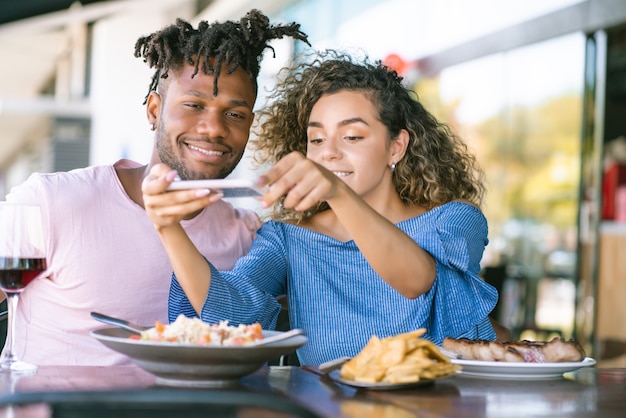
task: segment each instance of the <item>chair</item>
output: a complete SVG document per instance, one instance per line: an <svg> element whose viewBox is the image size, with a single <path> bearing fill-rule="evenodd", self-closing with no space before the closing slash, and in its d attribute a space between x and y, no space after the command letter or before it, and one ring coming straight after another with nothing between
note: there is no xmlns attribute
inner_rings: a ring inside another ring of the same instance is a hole
<svg viewBox="0 0 626 418"><path fill-rule="evenodd" d="M604 362L613 361L626 360L622 357L626 356L626 341L615 338L607 338L605 339L601 339L596 342L596 353L597 351L596 360Z"/></svg>
<svg viewBox="0 0 626 418"><path fill-rule="evenodd" d="M287 299L286 295L281 295L277 297L278 302L282 305L281 311L277 320L276 329L278 331L286 331L290 330L290 325L289 321ZM297 357L296 352L284 355L277 359L270 360L267 365L288 366L298 366L300 365Z"/></svg>
<svg viewBox="0 0 626 418"><path fill-rule="evenodd" d="M499 341L511 341L512 339L512 334L510 330L498 322L493 319L494 318L489 317L489 319L494 330L496 334L496 339Z"/></svg>

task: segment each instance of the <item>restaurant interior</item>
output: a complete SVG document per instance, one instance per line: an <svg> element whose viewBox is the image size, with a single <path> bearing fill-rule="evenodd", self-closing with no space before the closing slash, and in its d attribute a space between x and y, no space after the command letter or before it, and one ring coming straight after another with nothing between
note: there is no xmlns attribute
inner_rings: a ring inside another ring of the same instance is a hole
<svg viewBox="0 0 626 418"><path fill-rule="evenodd" d="M148 162L151 142L142 104L149 73L132 54L133 39L180 16L193 21L237 18L251 8L259 8L275 20L300 22L315 48L346 48L381 60L400 73L434 115L450 124L475 152L487 175L488 190L483 210L489 222L489 243L483 258L481 276L498 289L501 297L492 316L511 331L513 339L548 340L555 336L577 339L601 367L626 367L626 256L626 80L626 2L619 0L481 1L383 0L110 0L74 1L48 0L35 2L1 2L0 7L0 194L4 195L33 172L65 171L89 165L107 164L122 158ZM300 47L282 40L275 48L277 60L267 60L261 74L260 95L273 84L276 69L297 57ZM253 170L244 165L231 175L235 177L253 176ZM234 203L260 210L253 201L235 199Z"/></svg>

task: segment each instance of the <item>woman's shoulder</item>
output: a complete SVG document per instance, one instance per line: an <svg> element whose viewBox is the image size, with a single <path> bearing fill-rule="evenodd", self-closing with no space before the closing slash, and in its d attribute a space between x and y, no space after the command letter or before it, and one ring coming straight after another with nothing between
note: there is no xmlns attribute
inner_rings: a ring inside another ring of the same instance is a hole
<svg viewBox="0 0 626 418"><path fill-rule="evenodd" d="M432 211L438 208L439 216L452 216L450 217L460 216L465 217L470 216L474 216L484 218L484 215L481 208L475 203L465 199L455 199L439 206Z"/></svg>
<svg viewBox="0 0 626 418"><path fill-rule="evenodd" d="M461 216L473 216L484 217L483 213L480 207L475 203L465 199L456 199L437 206L411 219L416 221L426 219L430 220L434 218L441 218Z"/></svg>
<svg viewBox="0 0 626 418"><path fill-rule="evenodd" d="M466 199L461 198L453 200L452 201L448 203L451 203L456 202L465 204L473 207L480 211L481 211L480 207L475 203L468 200Z"/></svg>
<svg viewBox="0 0 626 418"><path fill-rule="evenodd" d="M435 207L415 217L402 222L398 226L414 233L421 234L428 230L449 230L458 228L459 226L475 228L482 230L487 228L487 220L479 206L467 200L461 199L457 199Z"/></svg>
<svg viewBox="0 0 626 418"><path fill-rule="evenodd" d="M476 226L487 226L487 219L479 206L474 203L464 199L458 199L449 202L441 206L441 210L440 219L446 223L455 224L462 224L466 225L470 224Z"/></svg>

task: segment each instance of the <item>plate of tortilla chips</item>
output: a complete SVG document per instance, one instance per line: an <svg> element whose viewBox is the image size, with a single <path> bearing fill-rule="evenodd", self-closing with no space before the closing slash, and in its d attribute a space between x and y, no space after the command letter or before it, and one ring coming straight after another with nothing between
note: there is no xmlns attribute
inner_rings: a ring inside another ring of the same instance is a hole
<svg viewBox="0 0 626 418"><path fill-rule="evenodd" d="M428 385L439 379L455 375L461 366L452 363L449 357L442 354L434 343L420 337L425 333L425 329L421 328L414 331L383 338L372 336L364 348L355 356L343 364L339 370L331 372L329 376L340 383L359 388L374 390L393 390L404 389Z"/></svg>

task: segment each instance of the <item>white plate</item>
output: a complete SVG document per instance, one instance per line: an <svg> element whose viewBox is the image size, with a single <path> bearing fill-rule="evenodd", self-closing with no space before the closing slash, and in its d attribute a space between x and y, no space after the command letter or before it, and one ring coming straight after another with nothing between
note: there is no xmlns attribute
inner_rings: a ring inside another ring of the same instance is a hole
<svg viewBox="0 0 626 418"><path fill-rule="evenodd" d="M284 340L261 346L214 346L145 341L128 338L134 333L116 327L96 330L90 334L106 346L129 357L141 368L157 376L157 383L172 386L201 387L218 387L236 384L240 378L256 371L268 361L294 351L308 341L307 337L300 335ZM264 336L268 337L282 333L277 331L263 331Z"/></svg>
<svg viewBox="0 0 626 418"><path fill-rule="evenodd" d="M357 388L370 390L383 391L407 389L432 385L436 381L431 379L422 379L416 382L398 383L368 383L349 380L341 378L338 370L334 370L327 375L335 382Z"/></svg>
<svg viewBox="0 0 626 418"><path fill-rule="evenodd" d="M564 373L576 370L580 368L594 366L597 361L587 356L582 362L538 363L492 362L492 361L469 360L457 359L452 358L451 362L462 366L462 370L456 372L461 376L465 376L494 379L505 379L509 380L514 379L520 380L524 379L528 380L553 379L561 378Z"/></svg>

